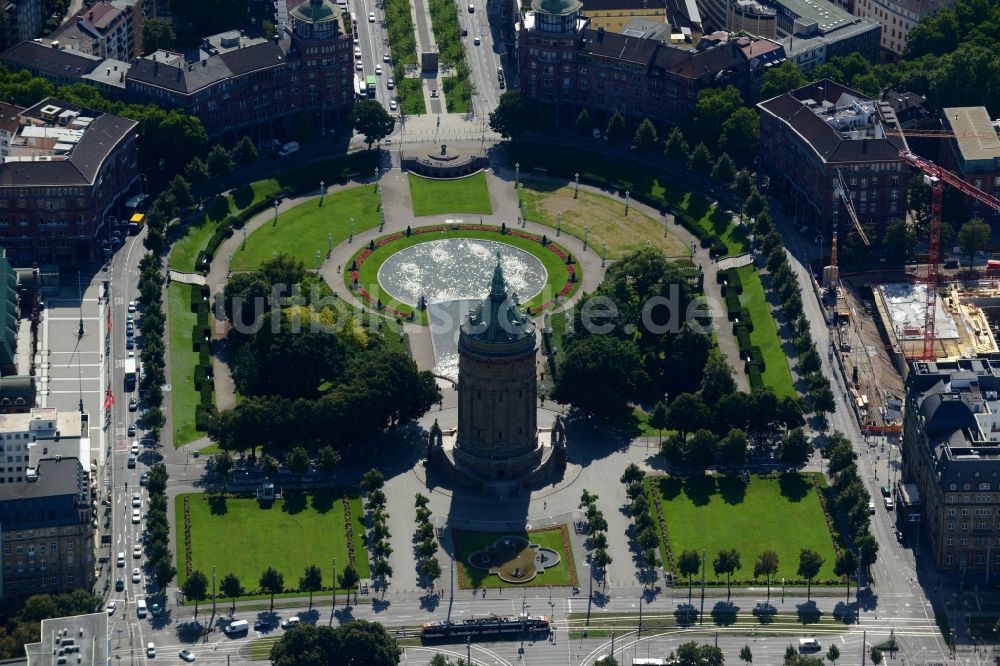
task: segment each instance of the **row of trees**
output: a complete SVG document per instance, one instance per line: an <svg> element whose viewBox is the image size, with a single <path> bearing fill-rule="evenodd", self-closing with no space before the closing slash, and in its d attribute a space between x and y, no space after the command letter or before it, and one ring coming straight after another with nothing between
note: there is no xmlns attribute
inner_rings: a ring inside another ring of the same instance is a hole
<svg viewBox="0 0 1000 666"><path fill-rule="evenodd" d="M178 573L172 563L167 514L167 506L166 489L168 474L162 462L149 468L147 484L148 504L146 515L146 529L148 537L146 548L146 558L148 568L159 589L164 590Z"/></svg>
<svg viewBox="0 0 1000 666"><path fill-rule="evenodd" d="M727 597L731 590L730 586L732 574L743 568L741 554L735 549L720 549L712 563L713 570L718 577L724 573L727 577ZM801 549L797 574L808 583L807 597L811 597L811 582L819 573L825 561L821 555L810 549ZM689 603L691 598L693 576L699 573L703 567L702 557L697 550L688 549L681 552L677 559L677 569L680 576L688 578L689 590ZM777 573L779 566L779 556L774 550L765 550L759 554L753 569L754 580L764 577L767 582L767 594L769 599L771 578ZM848 576L855 572L856 568L847 568L843 573L837 572L840 576Z"/></svg>
<svg viewBox="0 0 1000 666"><path fill-rule="evenodd" d="M607 549L608 545L606 532L608 528L608 523L602 512L596 505L598 496L585 489L582 492L579 508L584 510L587 523L587 532L589 536L587 545L591 551L590 556L591 567L605 571L607 566L613 562L612 558Z"/></svg>
<svg viewBox="0 0 1000 666"><path fill-rule="evenodd" d="M628 502L625 508L627 515L631 517L633 523L632 530L632 536L638 547L636 553L641 567L646 569L644 582L652 585L655 579L655 569L658 563L657 549L660 542L651 513L644 486L645 472L634 463L629 463L619 480L625 485Z"/></svg>
<svg viewBox="0 0 1000 666"><path fill-rule="evenodd" d="M428 589L433 590L437 579L441 577L442 571L440 564L436 557L438 545L434 537L434 531L430 521L431 513L428 507L430 499L418 492L415 497L416 521L416 529L414 535L414 549L417 561L417 570L420 577L427 585Z"/></svg>
<svg viewBox="0 0 1000 666"><path fill-rule="evenodd" d="M399 662L402 652L395 639L380 623L363 620L352 620L336 627L308 624L300 624L286 631L272 646L269 658L273 666L339 666L345 664L364 664L368 666L396 666Z"/></svg>
<svg viewBox="0 0 1000 666"><path fill-rule="evenodd" d="M876 561L879 545L871 531L871 518L868 506L871 499L862 482L856 462L857 457L849 440L841 432L832 432L827 438L822 454L827 461L827 467L832 480L833 505L840 520L845 526L851 543L860 556L862 566L869 567Z"/></svg>
<svg viewBox="0 0 1000 666"><path fill-rule="evenodd" d="M141 419L148 438L159 444L160 432L166 421L162 408L163 398L162 387L165 383L165 347L164 338L166 321L162 306L162 291L164 279L160 269L160 259L151 253L147 253L139 262L138 300L141 311L141 328L143 335L143 345L139 355L143 366L143 371L139 381L139 387L146 403L146 409Z"/></svg>
<svg viewBox="0 0 1000 666"><path fill-rule="evenodd" d="M383 597L393 572L388 560L393 550L389 544L391 534L387 525L388 515L386 508L386 497L384 491L384 477L381 472L373 468L362 477L360 484L361 489L365 496L367 513L366 522L369 526L368 541L368 550L372 560L372 575L379 580ZM436 542L434 549L436 553Z"/></svg>

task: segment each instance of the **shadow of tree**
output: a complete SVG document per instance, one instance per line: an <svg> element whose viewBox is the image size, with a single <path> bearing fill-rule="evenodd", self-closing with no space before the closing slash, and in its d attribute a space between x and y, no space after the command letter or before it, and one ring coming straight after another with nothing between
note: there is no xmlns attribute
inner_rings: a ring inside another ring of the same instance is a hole
<svg viewBox="0 0 1000 666"><path fill-rule="evenodd" d="M437 609L441 602L439 595L435 594L426 594L420 597L420 606L421 608L432 612Z"/></svg>
<svg viewBox="0 0 1000 666"><path fill-rule="evenodd" d="M693 476L687 478L684 483L684 493L691 501L695 506L704 506L708 504L712 495L716 493L716 486L715 479L711 477L699 476Z"/></svg>
<svg viewBox="0 0 1000 666"><path fill-rule="evenodd" d="M737 618L737 613L739 608L732 603L727 601L720 601L716 603L711 612L711 616L715 624L719 626L729 626L735 623Z"/></svg>
<svg viewBox="0 0 1000 666"><path fill-rule="evenodd" d="M212 494L214 495L209 495L208 500L211 515L224 515L228 513L228 509L227 500L225 496L221 494Z"/></svg>
<svg viewBox="0 0 1000 666"><path fill-rule="evenodd" d="M664 501L669 501L678 497L683 489L683 480L676 477L667 477L658 480L660 495Z"/></svg>
<svg viewBox="0 0 1000 666"><path fill-rule="evenodd" d="M324 514L330 511L334 507L336 500L342 496L330 490L320 490L312 493L311 498L312 507L317 513Z"/></svg>
<svg viewBox="0 0 1000 666"><path fill-rule="evenodd" d="M805 498L812 490L812 485L808 479L796 473L783 473L779 479L779 484L781 495L792 502L798 502Z"/></svg>
<svg viewBox="0 0 1000 666"><path fill-rule="evenodd" d="M336 609L333 614L339 624L343 624L351 621L355 619L353 613L353 607L349 605Z"/></svg>
<svg viewBox="0 0 1000 666"><path fill-rule="evenodd" d="M814 601L809 601L797 606L797 613L800 624L814 624L819 622L823 614Z"/></svg>
<svg viewBox="0 0 1000 666"><path fill-rule="evenodd" d="M757 621L761 624L768 624L772 622L774 617L777 613L777 609L768 603L757 603L752 612Z"/></svg>
<svg viewBox="0 0 1000 666"><path fill-rule="evenodd" d="M307 505L307 495L302 492L296 491L284 494L282 508L283 511L291 515L295 515L304 511Z"/></svg>
<svg viewBox="0 0 1000 666"><path fill-rule="evenodd" d="M676 622L679 626L686 627L693 625L698 621L698 616L699 616L697 608L691 604L683 603L685 604L680 604L674 612Z"/></svg>
<svg viewBox="0 0 1000 666"><path fill-rule="evenodd" d="M372 600L372 608L374 613L380 613L386 611L390 607L391 603L389 600L381 599L377 598Z"/></svg>
<svg viewBox="0 0 1000 666"><path fill-rule="evenodd" d="M738 476L727 476L719 479L718 482L719 493L725 503L732 505L742 504L745 499L746 493L746 484L742 478Z"/></svg>
<svg viewBox="0 0 1000 666"><path fill-rule="evenodd" d="M192 620L177 624L176 632L177 638L183 642L192 643L196 642L203 634L205 628L198 620Z"/></svg>

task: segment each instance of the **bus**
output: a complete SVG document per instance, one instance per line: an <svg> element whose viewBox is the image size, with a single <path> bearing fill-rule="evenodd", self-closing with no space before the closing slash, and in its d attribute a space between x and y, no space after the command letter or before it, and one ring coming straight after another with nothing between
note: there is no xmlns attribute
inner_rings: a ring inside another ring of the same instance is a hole
<svg viewBox="0 0 1000 666"><path fill-rule="evenodd" d="M140 212L136 212L130 218L128 226L128 231L129 235L136 235L141 231L145 224L145 214Z"/></svg>
<svg viewBox="0 0 1000 666"><path fill-rule="evenodd" d="M376 95L376 88L377 84L375 75L366 75L366 82L367 94L369 98L374 98Z"/></svg>
<svg viewBox="0 0 1000 666"><path fill-rule="evenodd" d="M138 378L137 361L135 358L126 358L124 362L124 388L127 394L135 390Z"/></svg>

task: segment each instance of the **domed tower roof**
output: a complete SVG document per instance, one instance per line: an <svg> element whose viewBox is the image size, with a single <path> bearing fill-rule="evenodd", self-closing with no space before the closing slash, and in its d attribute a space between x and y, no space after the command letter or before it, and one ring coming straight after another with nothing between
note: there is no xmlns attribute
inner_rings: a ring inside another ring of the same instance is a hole
<svg viewBox="0 0 1000 666"><path fill-rule="evenodd" d="M339 16L340 11L334 3L329 0L309 0L298 5L291 13L295 18L308 22L317 22L335 19Z"/></svg>
<svg viewBox="0 0 1000 666"><path fill-rule="evenodd" d="M534 11L554 15L567 15L579 12L582 7L582 3L578 0L532 0L531 6Z"/></svg>
<svg viewBox="0 0 1000 666"><path fill-rule="evenodd" d="M529 338L534 340L535 328L534 322L525 314L520 309L509 296L498 251L489 296L471 311L467 319L461 327L462 335L483 344L492 345L507 345Z"/></svg>

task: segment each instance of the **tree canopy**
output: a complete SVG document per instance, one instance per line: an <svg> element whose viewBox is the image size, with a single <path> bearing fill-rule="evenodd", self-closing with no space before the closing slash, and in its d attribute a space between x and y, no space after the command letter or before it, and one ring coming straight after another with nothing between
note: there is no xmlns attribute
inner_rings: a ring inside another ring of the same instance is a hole
<svg viewBox="0 0 1000 666"><path fill-rule="evenodd" d="M394 666L399 663L402 652L396 641L380 623L361 620L352 620L336 627L319 625L301 624L289 629L271 646L270 661L275 666Z"/></svg>
<svg viewBox="0 0 1000 666"><path fill-rule="evenodd" d="M352 115L353 128L365 137L365 142L370 150L374 143L381 141L391 134L395 126L395 117L390 114L381 103L373 99L369 99L355 103Z"/></svg>

